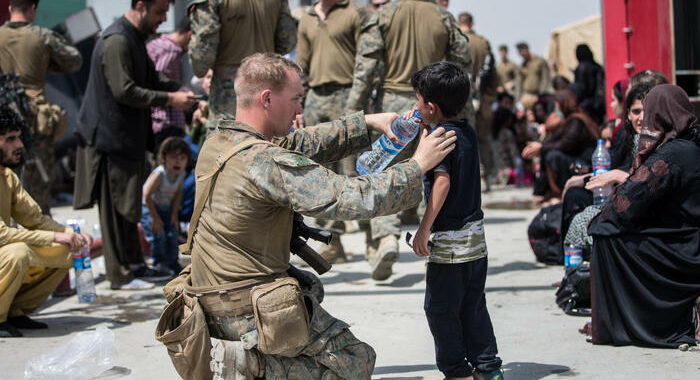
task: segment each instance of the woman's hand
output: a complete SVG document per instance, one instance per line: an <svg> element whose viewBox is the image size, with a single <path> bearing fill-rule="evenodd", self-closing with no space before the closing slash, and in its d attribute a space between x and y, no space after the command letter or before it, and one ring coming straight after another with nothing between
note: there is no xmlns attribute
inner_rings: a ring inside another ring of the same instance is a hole
<svg viewBox="0 0 700 380"><path fill-rule="evenodd" d="M581 175L575 175L568 179L563 190L562 196L562 200L564 198L566 193L570 188L575 187L583 187L584 185L584 179L592 176L592 172L587 174Z"/></svg>
<svg viewBox="0 0 700 380"><path fill-rule="evenodd" d="M616 186L626 181L629 176L629 173L618 169L614 169L610 171L600 175L594 177L586 184L585 188L590 190L607 186Z"/></svg>
<svg viewBox="0 0 700 380"><path fill-rule="evenodd" d="M540 154L540 152L542 147L542 143L537 141L529 141L523 150L521 154L521 156L525 159L531 159Z"/></svg>

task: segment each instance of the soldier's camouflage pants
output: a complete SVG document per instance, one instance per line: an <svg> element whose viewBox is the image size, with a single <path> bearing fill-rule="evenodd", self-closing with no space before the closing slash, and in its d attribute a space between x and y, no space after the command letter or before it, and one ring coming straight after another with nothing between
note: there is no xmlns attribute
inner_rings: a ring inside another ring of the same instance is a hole
<svg viewBox="0 0 700 380"><path fill-rule="evenodd" d="M53 182L54 175L53 171L54 159L53 136L45 136L35 133L33 139L32 152L35 158L34 163L25 165L24 171L22 176L24 187L35 201L39 204L44 214L49 214L50 210L51 192L51 185ZM38 161L42 165L45 172L48 177L48 182L45 182L37 165Z"/></svg>
<svg viewBox="0 0 700 380"><path fill-rule="evenodd" d="M307 345L294 351L276 355L263 355L266 361L265 372L265 379L280 380L284 379L297 380L327 380L342 379L355 380L370 379L373 371L376 357L375 351L367 344L359 340L350 332L348 324L332 316L320 306L314 297L306 297L307 305L311 304L310 341ZM237 323L233 320L230 326L239 330L235 332L231 331L236 338L256 328L254 322L247 322Z"/></svg>

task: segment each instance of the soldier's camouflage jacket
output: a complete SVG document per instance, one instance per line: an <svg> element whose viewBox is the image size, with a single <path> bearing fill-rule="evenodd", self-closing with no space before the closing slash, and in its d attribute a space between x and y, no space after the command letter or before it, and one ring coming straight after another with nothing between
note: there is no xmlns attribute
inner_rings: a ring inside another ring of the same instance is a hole
<svg viewBox="0 0 700 380"><path fill-rule="evenodd" d="M281 273L287 270L289 262L289 245L294 211L310 217L338 220L369 219L375 216L395 213L420 201L422 188L420 168L414 160L407 160L392 167L379 174L352 178L336 174L321 165L338 159L367 147L370 141L363 113L354 113L335 121L299 130L283 138L274 139L273 144L256 144L229 159L219 174L203 210L193 240L192 253L192 285L197 286L210 286ZM200 153L195 173L198 177L210 171L219 156L241 142L251 139L265 140L264 136L246 124L231 120L223 120L218 126L218 132L206 141Z"/></svg>
<svg viewBox="0 0 700 380"><path fill-rule="evenodd" d="M349 109L363 109L372 90L372 84L377 82L376 76L383 75L382 81L385 91L412 92L410 84L410 75L428 64L441 60L445 60L459 64L469 75L472 70L472 62L467 37L463 34L454 18L448 11L429 0L393 0L374 13L372 20L366 23L367 30L363 32L354 71L354 80L347 107ZM439 52L439 56L431 57L422 56L421 52L403 50L399 47L392 49L388 41L405 39L412 30L396 30L395 16L411 19L407 22L416 30L416 26L428 30L428 33L413 36L417 44L425 47L422 52L444 47L444 51ZM432 3L430 4L414 4L410 3ZM380 66L384 66L384 70L379 70Z"/></svg>

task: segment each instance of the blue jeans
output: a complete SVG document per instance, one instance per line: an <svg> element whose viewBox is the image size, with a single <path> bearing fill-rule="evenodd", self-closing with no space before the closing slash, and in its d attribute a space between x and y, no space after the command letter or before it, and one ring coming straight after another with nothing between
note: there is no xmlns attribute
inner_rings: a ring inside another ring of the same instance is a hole
<svg viewBox="0 0 700 380"><path fill-rule="evenodd" d="M178 260L178 236L175 228L171 222L171 207L155 204L156 210L163 223L163 231L159 234L154 234L152 228L152 218L148 209L144 204L142 207L142 213L141 224L146 239L151 245L151 252L154 266L160 265L168 268L178 273L181 269Z"/></svg>
<svg viewBox="0 0 700 380"><path fill-rule="evenodd" d="M428 263L426 278L427 283L424 307L435 345L437 367L447 377L471 377L473 367L483 373L488 373L499 369L502 363L497 354L497 345L486 303L484 289L487 270L487 257L470 262L455 264Z"/></svg>

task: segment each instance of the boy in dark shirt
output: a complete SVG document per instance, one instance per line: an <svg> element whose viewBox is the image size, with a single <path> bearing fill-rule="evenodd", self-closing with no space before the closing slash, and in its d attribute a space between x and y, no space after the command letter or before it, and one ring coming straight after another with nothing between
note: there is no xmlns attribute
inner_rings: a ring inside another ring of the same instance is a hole
<svg viewBox="0 0 700 380"><path fill-rule="evenodd" d="M501 360L497 355L497 346L486 304L484 291L487 268L487 254L481 206L479 160L476 134L466 120L455 120L456 116L466 103L470 86L468 77L458 66L447 62L437 62L423 68L414 75L411 82L418 100L416 105L424 124L437 125L456 132L457 139L456 148L436 167L424 175L425 193L427 207L413 243L413 249L417 255L428 258L424 307L435 344L437 367L449 379L502 379ZM433 235L430 248L428 247L431 231Z"/></svg>

